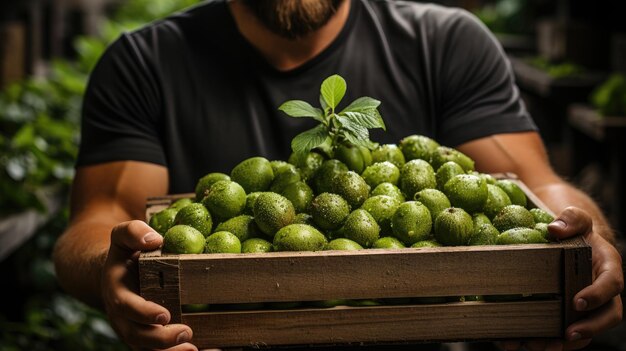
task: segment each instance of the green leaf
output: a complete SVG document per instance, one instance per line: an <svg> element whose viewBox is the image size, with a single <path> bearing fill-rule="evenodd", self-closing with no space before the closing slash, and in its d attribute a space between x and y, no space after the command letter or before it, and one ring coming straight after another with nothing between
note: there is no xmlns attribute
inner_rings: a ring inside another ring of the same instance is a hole
<svg viewBox="0 0 626 351"><path fill-rule="evenodd" d="M282 104L279 109L288 115L295 118L304 117L310 117L315 119L321 122L323 121L323 112L319 108L315 108L308 103L304 101L300 100L291 100Z"/></svg>
<svg viewBox="0 0 626 351"><path fill-rule="evenodd" d="M360 97L353 101L350 105L345 108L342 112L359 112L363 113L371 111L376 109L382 103L378 100L374 99L370 97Z"/></svg>
<svg viewBox="0 0 626 351"><path fill-rule="evenodd" d="M341 123L342 127L341 132L345 135L349 134L355 138L362 140L366 140L369 141L369 132L367 128L343 116L340 115L335 118Z"/></svg>
<svg viewBox="0 0 626 351"><path fill-rule="evenodd" d="M350 112L352 111L343 112L339 115L344 115L352 122L360 125L366 128L381 128L386 131L386 127L379 113L375 110L371 110L366 112Z"/></svg>
<svg viewBox="0 0 626 351"><path fill-rule="evenodd" d="M324 125L319 125L298 135L292 139L291 146L294 153L299 154L307 153L314 148L319 146L323 144L329 136L328 130L326 129Z"/></svg>
<svg viewBox="0 0 626 351"><path fill-rule="evenodd" d="M337 106L344 96L347 88L346 82L341 76L337 75L332 75L324 80L321 86L321 95L325 101L328 106L333 109Z"/></svg>

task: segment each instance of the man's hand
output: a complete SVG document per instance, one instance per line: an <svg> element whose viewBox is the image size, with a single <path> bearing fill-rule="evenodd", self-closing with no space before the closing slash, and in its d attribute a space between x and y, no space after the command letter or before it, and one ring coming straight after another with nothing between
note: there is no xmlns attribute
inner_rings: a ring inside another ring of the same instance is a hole
<svg viewBox="0 0 626 351"><path fill-rule="evenodd" d="M622 303L620 294L624 287L624 280L621 257L616 248L600 235L594 231L591 216L582 209L575 207L568 207L559 214L555 220L548 226L550 234L556 239L562 239L578 235L583 235L592 248L592 284L583 289L574 296L573 303L577 311L587 311L586 317L574 323L567 328L565 335L565 340L540 340L524 342L524 346L531 351L538 350L574 350L582 348L589 344L594 336L596 336L620 323L622 319ZM520 342L511 341L502 343L504 350L517 350L521 346Z"/></svg>
<svg viewBox="0 0 626 351"><path fill-rule="evenodd" d="M166 349L171 350L191 350L198 351L196 347L189 342L192 337L192 331L188 326L181 324L169 324L171 315L167 309L153 302L147 301L137 294L138 290L138 278L137 261L140 251L147 251L157 249L162 243L162 237L142 221L129 221L117 225L111 232L111 244L102 274L102 297L107 315L113 328L124 342L136 350Z"/></svg>

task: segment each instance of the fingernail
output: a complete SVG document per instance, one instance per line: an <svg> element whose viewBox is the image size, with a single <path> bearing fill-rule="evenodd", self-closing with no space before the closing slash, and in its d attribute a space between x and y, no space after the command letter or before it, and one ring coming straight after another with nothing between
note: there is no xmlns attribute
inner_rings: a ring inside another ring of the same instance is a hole
<svg viewBox="0 0 626 351"><path fill-rule="evenodd" d="M189 341L190 337L188 332L186 331L184 331L179 334L178 335L176 341L177 343L181 343Z"/></svg>
<svg viewBox="0 0 626 351"><path fill-rule="evenodd" d="M576 341L581 339L581 335L577 332L574 332L569 335L569 341Z"/></svg>
<svg viewBox="0 0 626 351"><path fill-rule="evenodd" d="M576 300L576 304L575 306L577 311L583 311L587 308L588 304L587 301L581 298L580 298Z"/></svg>
<svg viewBox="0 0 626 351"><path fill-rule="evenodd" d="M549 224L550 227L555 227L560 229L564 229L568 226L567 225L563 220L559 219L554 221Z"/></svg>
<svg viewBox="0 0 626 351"><path fill-rule="evenodd" d="M154 232L149 232L151 233L147 233L143 238L143 239L145 243L149 243L158 239L160 236L158 233Z"/></svg>
<svg viewBox="0 0 626 351"><path fill-rule="evenodd" d="M163 325L167 323L168 322L167 317L167 315L163 313L164 314L159 314L156 319L156 322L159 324Z"/></svg>

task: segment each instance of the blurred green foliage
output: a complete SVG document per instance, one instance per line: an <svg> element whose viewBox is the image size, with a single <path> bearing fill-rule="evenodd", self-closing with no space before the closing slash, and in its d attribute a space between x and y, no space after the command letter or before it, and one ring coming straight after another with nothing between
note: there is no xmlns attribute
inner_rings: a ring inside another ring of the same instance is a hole
<svg viewBox="0 0 626 351"><path fill-rule="evenodd" d="M614 73L591 93L591 102L602 116L619 116L626 117L626 75L619 73Z"/></svg>
<svg viewBox="0 0 626 351"><path fill-rule="evenodd" d="M487 3L473 12L493 33L520 34L529 34L533 29L529 22L533 19L529 18L532 12L530 7L533 5L530 0L496 0Z"/></svg>
<svg viewBox="0 0 626 351"><path fill-rule="evenodd" d="M552 62L542 57L538 56L536 57L528 58L526 61L528 64L544 71L553 78L560 78L577 76L586 72L585 68L577 64L569 62L562 62L556 63Z"/></svg>
<svg viewBox="0 0 626 351"><path fill-rule="evenodd" d="M41 189L53 186L64 196L62 210L49 214L47 222L39 228L32 238L2 262L0 271L4 283L11 286L12 295L18 292L19 298L11 304L4 304L0 310L0 351L21 350L127 350L126 346L121 344L101 313L64 294L57 285L50 257L54 243L67 225L69 216L66 196L74 173L74 163L78 152L81 104L89 74L109 44L123 32L132 30L176 11L198 3L198 0L125 0L103 26L98 37L79 36L73 44L78 56L76 60L56 59L51 63L50 72L46 77L32 77L0 91L0 194L0 221L10 215L33 209L46 213L45 205L39 195Z"/></svg>

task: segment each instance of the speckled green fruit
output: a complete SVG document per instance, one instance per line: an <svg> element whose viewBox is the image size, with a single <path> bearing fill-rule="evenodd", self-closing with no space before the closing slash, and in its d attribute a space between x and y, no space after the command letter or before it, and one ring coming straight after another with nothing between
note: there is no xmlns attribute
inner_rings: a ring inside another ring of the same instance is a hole
<svg viewBox="0 0 626 351"><path fill-rule="evenodd" d="M242 213L246 204L246 193L243 187L239 184L233 181L227 181L224 180L215 182L208 190L207 195L203 198L202 203L217 220L222 221L234 217Z"/></svg>
<svg viewBox="0 0 626 351"><path fill-rule="evenodd" d="M162 235L172 226L174 225L174 220L178 210L173 208L166 208L162 210L153 214L150 218L149 222L149 226Z"/></svg>
<svg viewBox="0 0 626 351"><path fill-rule="evenodd" d="M313 187L316 194L320 194L324 192L332 192L332 186L335 178L338 174L350 171L349 170L348 167L342 162L336 159L330 159L324 161L315 176L312 181Z"/></svg>
<svg viewBox="0 0 626 351"><path fill-rule="evenodd" d="M501 232L503 232L509 229L520 227L533 228L535 224L534 218L530 211L524 207L517 205L508 205L503 208L492 220L493 225Z"/></svg>
<svg viewBox="0 0 626 351"><path fill-rule="evenodd" d="M470 172L474 171L474 161L469 157L460 151L456 149L444 146L440 146L434 151L431 163L433 168L436 170L448 161L452 161L460 165L466 172Z"/></svg>
<svg viewBox="0 0 626 351"><path fill-rule="evenodd" d="M555 220L554 219L554 218L551 214L544 210L539 208L533 208L529 210L532 215L533 215L535 222L536 223L544 223L548 224Z"/></svg>
<svg viewBox="0 0 626 351"><path fill-rule="evenodd" d="M246 195L246 203L244 209L244 214L253 215L253 210L255 201L262 192L253 192Z"/></svg>
<svg viewBox="0 0 626 351"><path fill-rule="evenodd" d="M436 189L424 189L415 194L414 199L422 203L428 208L431 215L431 218L434 224L437 216L444 210L452 206L447 196L443 192Z"/></svg>
<svg viewBox="0 0 626 351"><path fill-rule="evenodd" d="M531 228L520 227L510 229L503 232L497 237L496 244L500 245L521 244L544 243L548 242L542 233L536 230Z"/></svg>
<svg viewBox="0 0 626 351"><path fill-rule="evenodd" d="M504 207L512 204L506 192L499 187L491 184L487 184L488 196L483 208L483 212L490 218L494 218Z"/></svg>
<svg viewBox="0 0 626 351"><path fill-rule="evenodd" d="M421 159L426 161L431 162L433 154L440 145L434 140L428 137L421 135L410 135L400 140L399 147L404 155L406 162L415 159Z"/></svg>
<svg viewBox="0 0 626 351"><path fill-rule="evenodd" d="M420 191L427 188L435 188L437 184L436 181L435 173L431 165L425 161L420 159L416 159L407 162L402 168L400 177L399 186L406 197L410 199L414 198L415 194Z"/></svg>
<svg viewBox="0 0 626 351"><path fill-rule="evenodd" d="M205 206L200 203L193 203L184 207L178 211L174 219L174 225L182 224L191 226L198 230L206 237L211 234L213 223L212 216Z"/></svg>
<svg viewBox="0 0 626 351"><path fill-rule="evenodd" d="M474 225L475 228L479 227L484 224L487 224L492 225L492 223L489 217L488 217L483 213L477 212L479 213L476 213L472 214L472 218Z"/></svg>
<svg viewBox="0 0 626 351"><path fill-rule="evenodd" d="M206 239L204 250L205 253L241 253L241 242L235 234L225 231L219 231L212 234L208 237Z"/></svg>
<svg viewBox="0 0 626 351"><path fill-rule="evenodd" d="M316 251L323 250L327 243L326 237L317 229L315 227L304 224L291 224L280 229L276 234L273 241L273 244L275 251Z"/></svg>
<svg viewBox="0 0 626 351"><path fill-rule="evenodd" d="M191 198L185 197L186 198L181 198L176 200L168 206L170 209L174 209L179 210L184 207L194 202Z"/></svg>
<svg viewBox="0 0 626 351"><path fill-rule="evenodd" d="M163 241L162 252L170 254L196 254L203 253L204 250L205 238L199 230L187 225L174 225L164 234Z"/></svg>
<svg viewBox="0 0 626 351"><path fill-rule="evenodd" d="M365 200L369 197L370 187L360 175L353 171L349 171L337 175L334 180L332 186L332 192L337 194L344 198L352 208L359 208Z"/></svg>
<svg viewBox="0 0 626 351"><path fill-rule="evenodd" d="M336 148L334 154L336 159L337 159L344 163L348 168L350 170L360 174L365 170L365 168L372 164L372 158L370 150L359 146L347 145L342 144Z"/></svg>
<svg viewBox="0 0 626 351"><path fill-rule="evenodd" d="M461 208L469 213L473 213L482 211L488 197L488 189L485 180L477 176L469 174L462 174L454 177L447 182L444 187L444 192L450 201L452 206Z"/></svg>
<svg viewBox="0 0 626 351"><path fill-rule="evenodd" d="M242 246L241 253L262 253L271 252L273 249L272 243L264 239L260 238L251 238L242 242Z"/></svg>
<svg viewBox="0 0 626 351"><path fill-rule="evenodd" d="M489 184L495 185L497 180L491 174L478 172L477 171L473 171L469 173L475 175L476 175L484 179L485 179L486 183Z"/></svg>
<svg viewBox="0 0 626 351"><path fill-rule="evenodd" d="M217 225L215 229L216 232L221 231L226 231L231 233L238 237L238 239L242 242L250 238L256 237L260 235L260 231L258 228L254 219L251 215L240 215L229 219Z"/></svg>
<svg viewBox="0 0 626 351"><path fill-rule="evenodd" d="M269 160L263 157L257 157L259 156L246 159L235 166L231 171L230 178L234 181L240 184L244 189L246 193L269 190L268 189L274 178L274 174Z"/></svg>
<svg viewBox="0 0 626 351"><path fill-rule="evenodd" d="M368 198L361 207L363 209L370 213L375 220L379 225L381 229L381 235L392 235L391 224L391 220L395 212L401 203L396 199L392 197L384 195L379 195Z"/></svg>
<svg viewBox="0 0 626 351"><path fill-rule="evenodd" d="M543 235L546 240L550 240L550 235L548 227L548 223L539 222L535 224L534 229L538 231Z"/></svg>
<svg viewBox="0 0 626 351"><path fill-rule="evenodd" d="M302 179L300 172L297 168L293 167L294 168L285 168L282 172L275 176L270 186L269 190L277 193L281 193L284 188L288 185L301 181Z"/></svg>
<svg viewBox="0 0 626 351"><path fill-rule="evenodd" d="M472 217L467 212L460 208L452 207L441 212L436 218L434 228L434 235L436 240L440 243L446 246L458 246L467 245L474 232L474 227Z"/></svg>
<svg viewBox="0 0 626 351"><path fill-rule="evenodd" d="M211 172L200 178L196 184L195 191L196 197L196 201L201 201L205 197L207 193L210 188L215 182L224 180L228 181L231 180L229 175L219 172Z"/></svg>
<svg viewBox="0 0 626 351"><path fill-rule="evenodd" d="M295 210L292 203L286 198L280 194L269 192L263 192L258 196L253 209L253 215L259 229L270 238L273 238L276 232L280 229L292 223L295 217Z"/></svg>
<svg viewBox="0 0 626 351"><path fill-rule="evenodd" d="M414 248L420 248L437 247L441 247L441 244L439 243L435 240L422 240L424 241L420 241L416 242L409 247Z"/></svg>
<svg viewBox="0 0 626 351"><path fill-rule="evenodd" d="M401 150L397 145L393 144L383 144L385 145L380 145L371 152L372 156L373 163L389 161L395 165L400 169L405 163L405 159L404 155Z"/></svg>
<svg viewBox="0 0 626 351"><path fill-rule="evenodd" d="M282 160L273 160L269 162L271 166L275 177L277 176L284 171L296 170L296 166Z"/></svg>
<svg viewBox="0 0 626 351"><path fill-rule="evenodd" d="M297 213L294 219L293 224L306 224L314 226L313 218L310 214L302 212L301 213Z"/></svg>
<svg viewBox="0 0 626 351"><path fill-rule="evenodd" d="M367 211L363 209L356 209L349 214L344 224L339 232L340 235L357 243L363 247L368 248L380 237L380 226L372 215Z"/></svg>
<svg viewBox="0 0 626 351"><path fill-rule="evenodd" d="M324 161L325 157L319 153L311 151L311 152L304 154L300 154L292 153L288 159L288 162L296 166L300 172L301 176L305 181L309 179L314 177L316 173Z"/></svg>
<svg viewBox="0 0 626 351"><path fill-rule="evenodd" d="M396 198L400 203L405 202L405 198L398 186L388 182L384 182L375 187L371 192L369 196L384 195L390 196Z"/></svg>
<svg viewBox="0 0 626 351"><path fill-rule="evenodd" d="M495 245L498 237L500 233L493 225L489 224L481 224L474 227L474 232L469 240L468 245Z"/></svg>
<svg viewBox="0 0 626 351"><path fill-rule="evenodd" d="M364 249L361 245L354 241L346 238L339 238L331 240L325 247L324 250L360 250Z"/></svg>
<svg viewBox="0 0 626 351"><path fill-rule="evenodd" d="M371 248L374 249L397 249L406 248L406 247L401 241L394 237L386 236L388 237L384 237L380 238L373 243Z"/></svg>
<svg viewBox="0 0 626 351"><path fill-rule="evenodd" d="M347 201L337 194L331 193L322 193L315 197L311 203L310 210L309 211L313 218L314 223L323 230L335 229L341 226L350 212L351 208Z"/></svg>
<svg viewBox="0 0 626 351"><path fill-rule="evenodd" d="M397 209L391 219L391 224L393 235L404 243L404 244L409 246L418 241L426 240L430 235L432 227L432 221L430 213L427 207L419 202L413 201L409 201L401 204Z"/></svg>
<svg viewBox="0 0 626 351"><path fill-rule="evenodd" d="M313 190L303 180L298 182L292 183L283 188L280 194L290 200L294 207L296 213L306 212L309 208L311 203L314 196Z"/></svg>
<svg viewBox="0 0 626 351"><path fill-rule="evenodd" d="M506 192L512 204L521 206L526 207L527 205L527 198L524 192L520 186L512 180L508 179L498 179L495 185L499 187Z"/></svg>
<svg viewBox="0 0 626 351"><path fill-rule="evenodd" d="M436 173L437 189L441 190L443 191L445 184L451 179L457 175L464 174L465 172L462 167L455 162L451 161L447 161L442 166L437 169Z"/></svg>
<svg viewBox="0 0 626 351"><path fill-rule="evenodd" d="M400 178L400 169L394 164L387 161L375 163L369 166L363 171L362 176L368 185L372 188L374 188L378 185L384 182L388 182L397 185Z"/></svg>

